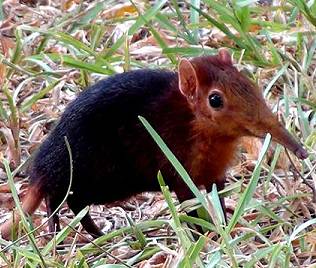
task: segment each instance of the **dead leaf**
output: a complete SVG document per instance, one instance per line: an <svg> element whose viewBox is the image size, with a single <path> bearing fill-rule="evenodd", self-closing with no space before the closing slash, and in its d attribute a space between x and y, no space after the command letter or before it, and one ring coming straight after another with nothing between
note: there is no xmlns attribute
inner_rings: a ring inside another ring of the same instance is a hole
<svg viewBox="0 0 316 268"><path fill-rule="evenodd" d="M38 1L36 0L20 0L20 3L23 4L24 4L31 7L36 7L36 5Z"/></svg>
<svg viewBox="0 0 316 268"><path fill-rule="evenodd" d="M142 262L139 266L139 268L167 268L166 263L168 259L168 254L165 252L159 252L155 254L150 258L151 259Z"/></svg>
<svg viewBox="0 0 316 268"><path fill-rule="evenodd" d="M0 184L0 193L11 193L10 187L9 187L8 183L2 183L4 184Z"/></svg>
<svg viewBox="0 0 316 268"><path fill-rule="evenodd" d="M138 14L136 9L133 5L129 4L118 4L112 8L104 11L101 14L101 18L106 19L111 19L121 17L128 15Z"/></svg>
<svg viewBox="0 0 316 268"><path fill-rule="evenodd" d="M261 30L262 28L263 27L257 24L253 24L249 27L249 31L252 32L257 32Z"/></svg>
<svg viewBox="0 0 316 268"><path fill-rule="evenodd" d="M5 138L8 146L7 149L7 157L10 163L12 163L16 166L20 161L20 154L19 149L16 148L15 143L15 142L12 131L4 125L2 125L0 129L0 130Z"/></svg>
<svg viewBox="0 0 316 268"><path fill-rule="evenodd" d="M68 11L72 9L80 3L80 0L64 0L66 1L62 1L62 10L64 11Z"/></svg>

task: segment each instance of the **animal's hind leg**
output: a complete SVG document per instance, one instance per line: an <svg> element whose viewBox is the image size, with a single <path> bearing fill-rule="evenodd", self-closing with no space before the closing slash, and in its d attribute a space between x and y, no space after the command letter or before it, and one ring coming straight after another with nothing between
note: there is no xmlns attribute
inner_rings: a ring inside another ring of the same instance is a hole
<svg viewBox="0 0 316 268"><path fill-rule="evenodd" d="M104 234L95 223L88 212L87 213L81 220L81 223L84 228L92 237L97 238L103 235L105 235ZM86 206L84 205L78 205L78 203L71 200L68 200L68 205L71 210L76 214L77 214Z"/></svg>
<svg viewBox="0 0 316 268"><path fill-rule="evenodd" d="M47 212L47 216L50 217L48 221L49 231L50 232L52 233L60 231L60 226L59 217L57 213L57 211L54 215L53 212L57 209L60 204L61 203L56 200L60 200L58 198L49 196L46 196L45 199L46 206Z"/></svg>

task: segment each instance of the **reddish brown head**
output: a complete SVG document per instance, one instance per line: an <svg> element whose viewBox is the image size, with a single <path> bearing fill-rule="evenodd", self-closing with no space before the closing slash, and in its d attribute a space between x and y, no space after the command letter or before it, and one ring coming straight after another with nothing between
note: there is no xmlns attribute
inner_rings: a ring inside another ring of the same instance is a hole
<svg viewBox="0 0 316 268"><path fill-rule="evenodd" d="M208 56L195 58L190 61L184 59L180 61L179 68L179 87L182 94L186 97L191 108L194 112L198 123L206 132L209 131L212 135L233 138L238 138L244 136L249 136L264 137L265 133L270 133L275 141L281 144L290 150L298 157L302 159L306 158L308 154L303 148L278 121L276 117L269 109L266 104L258 87L236 69L233 65L230 55L227 50L222 49L217 56Z"/></svg>

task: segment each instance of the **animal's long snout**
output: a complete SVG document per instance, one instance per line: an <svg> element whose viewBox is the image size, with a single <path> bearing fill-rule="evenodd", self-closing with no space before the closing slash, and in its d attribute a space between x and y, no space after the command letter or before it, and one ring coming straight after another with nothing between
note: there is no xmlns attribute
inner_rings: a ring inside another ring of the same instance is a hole
<svg viewBox="0 0 316 268"><path fill-rule="evenodd" d="M278 122L278 126L270 129L270 133L275 141L279 143L294 153L298 158L303 159L307 158L308 157L308 153L299 142L297 142L287 130Z"/></svg>
<svg viewBox="0 0 316 268"><path fill-rule="evenodd" d="M308 152L303 148L302 144L295 140L294 138L286 129L280 122L278 122L277 118L268 108L264 109L263 107L264 112L259 116L260 118L255 124L256 130L251 132L260 137L263 137L266 133L270 133L272 135L272 139L282 145L289 150L295 154L299 159L304 159L308 157Z"/></svg>

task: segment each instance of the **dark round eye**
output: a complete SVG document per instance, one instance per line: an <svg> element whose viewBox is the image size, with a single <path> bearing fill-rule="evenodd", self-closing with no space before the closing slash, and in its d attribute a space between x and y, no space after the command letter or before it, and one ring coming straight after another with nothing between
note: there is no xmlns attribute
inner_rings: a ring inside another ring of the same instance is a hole
<svg viewBox="0 0 316 268"><path fill-rule="evenodd" d="M212 108L218 109L223 107L223 102L222 98L219 94L215 93L214 93L209 96L209 103Z"/></svg>

